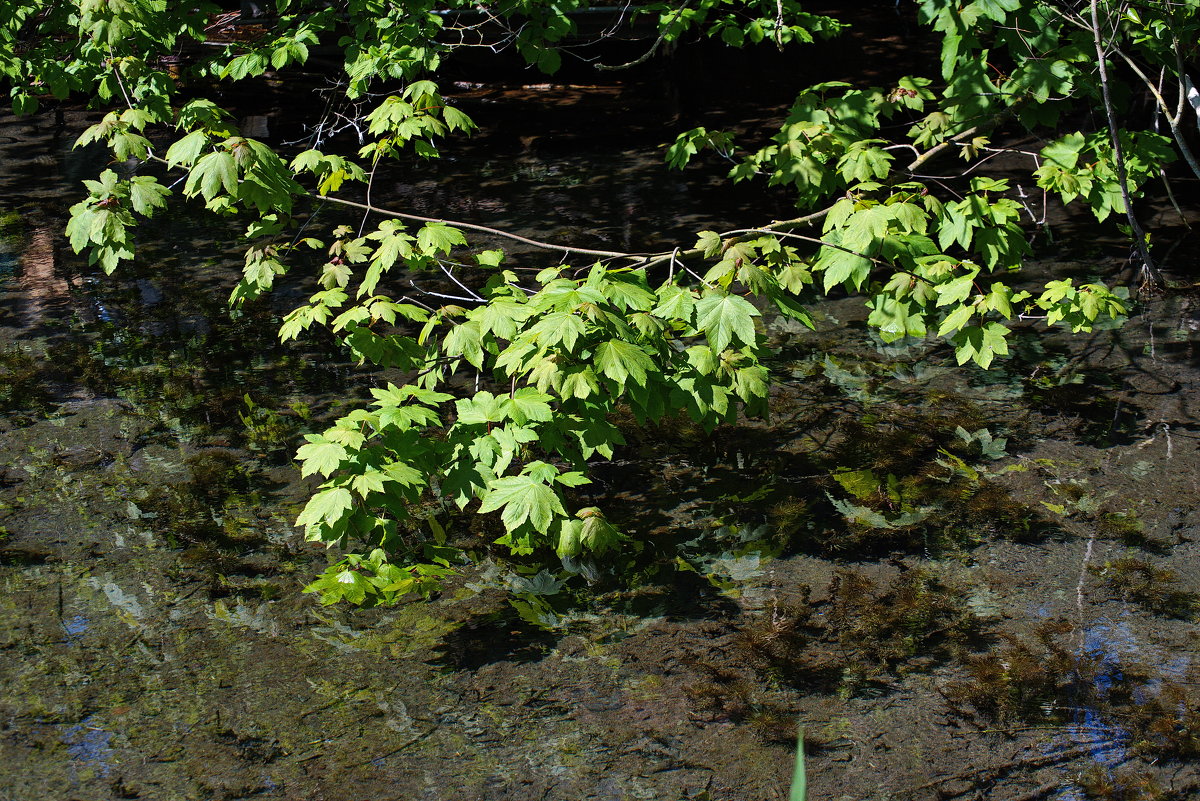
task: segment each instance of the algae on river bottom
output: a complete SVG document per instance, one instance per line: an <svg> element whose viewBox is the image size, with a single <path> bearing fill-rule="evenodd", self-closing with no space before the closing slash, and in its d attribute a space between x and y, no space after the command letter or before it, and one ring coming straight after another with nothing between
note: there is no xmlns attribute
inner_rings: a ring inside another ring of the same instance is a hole
<svg viewBox="0 0 1200 801"><path fill-rule="evenodd" d="M192 251L153 250L155 271L102 283L69 259L53 264L36 325L6 327L2 344L29 356L16 362L22 398L0 425L0 582L0 792L14 799L468 798L759 799L783 793L790 778L792 720L804 722L812 793L848 801L879 798L1182 798L1195 791L1190 622L1160 617L1159 591L1195 594L1200 523L1194 506L1196 373L1179 323L1187 310L1176 297L1090 342L1041 339L994 372L963 384L938 350L901 344L865 351L830 322L811 335L773 327L786 358L770 424L746 424L703 437L685 424L635 440L616 465L598 470L605 503L655 535L653 548L630 562L630 573L555 595L558 630L541 632L507 603L506 589L538 575L514 576L485 558L434 602L389 609L320 609L298 590L327 558L299 541L290 524L307 489L269 441L265 417L247 409L244 395L301 428L298 402L327 417L351 373L321 353L281 353L266 319L229 319L222 286L235 269L203 251L202 234L180 223L172 238ZM1178 574L1169 588L1132 566L1116 584L1110 568L1126 557ZM1008 457L992 459L978 432L1008 439ZM6 310L31 290L1 277ZM1013 670L1038 670L1025 689L1012 687ZM1045 621L1059 621L1047 646L1037 645ZM887 630L856 629L866 613ZM850 316L832 303L821 314Z"/></svg>

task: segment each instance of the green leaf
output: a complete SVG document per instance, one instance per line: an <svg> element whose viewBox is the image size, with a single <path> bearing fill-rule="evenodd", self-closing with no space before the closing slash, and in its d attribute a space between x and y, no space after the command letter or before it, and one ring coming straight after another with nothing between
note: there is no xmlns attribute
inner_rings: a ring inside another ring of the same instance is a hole
<svg viewBox="0 0 1200 801"><path fill-rule="evenodd" d="M438 252L447 253L455 246L466 245L466 240L461 231L444 223L436 222L429 222L417 234L417 243L422 252L431 255Z"/></svg>
<svg viewBox="0 0 1200 801"><path fill-rule="evenodd" d="M455 107L449 106L445 106L442 110L442 117L450 131L460 130L465 131L473 130L476 126L469 116Z"/></svg>
<svg viewBox="0 0 1200 801"><path fill-rule="evenodd" d="M1040 154L1043 160L1065 170L1072 170L1077 166L1079 158L1086 145L1086 141L1082 133L1075 132L1064 136L1044 147Z"/></svg>
<svg viewBox="0 0 1200 801"><path fill-rule="evenodd" d="M635 277L608 274L599 283L599 288L606 298L622 311L630 310L647 311L652 308L655 300L655 295L649 291Z"/></svg>
<svg viewBox="0 0 1200 801"><path fill-rule="evenodd" d="M718 233L711 231L702 231L699 235L695 247L702 250L705 258L713 258L720 254L722 249L722 239Z"/></svg>
<svg viewBox="0 0 1200 801"><path fill-rule="evenodd" d="M951 339L956 347L956 356L959 366L970 360L974 361L982 368L987 370L996 355L1007 355L1008 347L1005 338L1010 332L1008 328L997 322L989 322L982 326L971 326L963 328Z"/></svg>
<svg viewBox="0 0 1200 801"><path fill-rule="evenodd" d="M392 478L386 472L370 468L361 474L354 476L350 482L351 489L361 497L365 498L372 493L382 493L385 489L385 482Z"/></svg>
<svg viewBox="0 0 1200 801"><path fill-rule="evenodd" d="M192 197L199 193L206 200L212 200L223 187L229 195L235 195L238 184L238 174L233 154L228 151L222 151L210 153L200 158L190 172L184 190L185 196Z"/></svg>
<svg viewBox="0 0 1200 801"><path fill-rule="evenodd" d="M490 482L479 511L484 514L503 508L501 518L507 530L511 532L527 522L539 533L546 533L555 515L565 516L565 511L559 498L552 488L528 475L502 477Z"/></svg>
<svg viewBox="0 0 1200 801"><path fill-rule="evenodd" d="M563 377L560 392L563 398L573 397L579 399L584 399L599 392L599 383L593 370L589 367L575 369L569 372Z"/></svg>
<svg viewBox="0 0 1200 801"><path fill-rule="evenodd" d="M848 282L855 290L859 289L870 274L872 263L868 258L833 247L823 247L814 269L823 272L823 287L827 293L834 287Z"/></svg>
<svg viewBox="0 0 1200 801"><path fill-rule="evenodd" d="M322 523L331 526L339 521L347 512L353 508L353 496L348 490L342 487L334 487L325 489L317 493L310 499L297 519L296 524L305 526L310 529Z"/></svg>
<svg viewBox="0 0 1200 801"><path fill-rule="evenodd" d="M481 334L492 333L497 339L511 340L516 336L519 324L528 319L532 312L528 305L504 299L495 299L473 312L471 316L479 322Z"/></svg>
<svg viewBox="0 0 1200 801"><path fill-rule="evenodd" d="M536 62L538 69L547 74L552 75L557 72L561 65L561 55L556 49L548 48L543 48L538 51L536 58Z"/></svg>
<svg viewBox="0 0 1200 801"><path fill-rule="evenodd" d="M629 377L636 385L646 384L647 373L655 369L652 358L636 345L619 340L610 340L599 345L595 350L594 364L604 375L623 387Z"/></svg>
<svg viewBox="0 0 1200 801"><path fill-rule="evenodd" d="M528 332L528 336L543 348L551 348L561 343L568 351L574 351L577 341L584 335L586 328L582 318L570 312L555 312L546 315L535 324Z"/></svg>
<svg viewBox="0 0 1200 801"><path fill-rule="evenodd" d="M704 331L714 350L720 353L736 339L746 346L754 346L756 342L754 318L760 316L758 309L741 297L734 295L720 295L708 294L697 302L697 328Z"/></svg>
<svg viewBox="0 0 1200 801"><path fill-rule="evenodd" d="M1018 11L1021 7L1021 0L975 0L972 4L974 10L981 16L986 17L1000 23L1005 22L1008 13Z"/></svg>
<svg viewBox="0 0 1200 801"><path fill-rule="evenodd" d="M503 251L499 250L486 250L479 253L475 256L478 264L482 267L498 267L504 259L505 255Z"/></svg>
<svg viewBox="0 0 1200 801"><path fill-rule="evenodd" d="M766 368L761 365L754 365L737 369L734 375L734 385L737 396L749 405L768 397L768 373Z"/></svg>
<svg viewBox="0 0 1200 801"><path fill-rule="evenodd" d="M660 303L653 309L653 314L664 319L677 319L690 323L695 305L695 296L693 290L673 284L665 284L656 291Z"/></svg>
<svg viewBox="0 0 1200 801"><path fill-rule="evenodd" d="M583 473L576 471L570 471L559 475L555 477L555 482L571 487L576 487L592 483L591 480L586 477Z"/></svg>
<svg viewBox="0 0 1200 801"><path fill-rule="evenodd" d="M975 289L974 280L977 276L979 271L975 269L952 280L935 286L935 291L938 297L936 304L939 307L963 302Z"/></svg>
<svg viewBox="0 0 1200 801"><path fill-rule="evenodd" d="M893 157L879 147L866 146L868 142L879 140L866 140L855 143L837 163L837 168L846 182L860 182L886 178L890 171L890 167Z"/></svg>
<svg viewBox="0 0 1200 801"><path fill-rule="evenodd" d="M958 330L968 323L973 316L975 311L974 307L967 305L963 305L954 309L941 323L938 330L938 336L945 336L950 333Z"/></svg>
<svg viewBox="0 0 1200 801"><path fill-rule="evenodd" d="M162 208L166 206L165 198L172 194L168 188L158 183L155 178L148 176L135 176L130 183L130 198L132 207L137 213L149 216L157 208Z"/></svg>
<svg viewBox="0 0 1200 801"><path fill-rule="evenodd" d="M379 413L379 425L380 429L392 427L403 431L415 427L437 426L440 422L438 415L432 410L425 407L408 405L410 406L392 406L381 409Z"/></svg>
<svg viewBox="0 0 1200 801"><path fill-rule="evenodd" d="M689 365L702 375L711 375L717 369L718 361L718 355L711 346L695 345L686 349L685 354Z"/></svg>
<svg viewBox="0 0 1200 801"><path fill-rule="evenodd" d="M596 507L589 507L577 513L582 517L581 543L586 550L595 554L602 554L617 547L623 538L616 529L612 527Z"/></svg>
<svg viewBox="0 0 1200 801"><path fill-rule="evenodd" d="M889 295L878 295L869 302L872 312L868 319L869 324L877 327L884 342L890 343L908 336L923 337L927 333L922 310L907 300L899 300Z"/></svg>
<svg viewBox="0 0 1200 801"><path fill-rule="evenodd" d="M472 320L467 322L453 326L443 339L442 352L449 356L462 356L469 363L478 369L483 369L483 352L482 337L479 321Z"/></svg>
<svg viewBox="0 0 1200 801"><path fill-rule="evenodd" d="M852 251L867 252L875 242L887 234L890 221L893 217L893 212L888 206L876 205L856 212L848 218L841 231L841 245Z"/></svg>
<svg viewBox="0 0 1200 801"><path fill-rule="evenodd" d="M792 294L799 295L804 291L805 287L813 282L812 272L806 264L800 261L793 260L784 265L776 274L777 281Z"/></svg>
<svg viewBox="0 0 1200 801"><path fill-rule="evenodd" d="M303 461L302 478L318 472L327 477L335 471L347 460L348 456L346 449L341 445L330 442L323 437L312 435L306 435L307 444L300 447L297 452L296 459Z"/></svg>
<svg viewBox="0 0 1200 801"><path fill-rule="evenodd" d="M530 387L523 387L515 391L510 398L501 398L500 403L500 409L504 415L518 425L523 425L528 422L549 422L552 418L552 410L548 402L554 399L550 396Z"/></svg>
<svg viewBox="0 0 1200 801"><path fill-rule="evenodd" d="M487 391L480 391L471 399L459 399L456 404L458 422L467 425L476 425L501 422L505 418L500 406L500 400Z"/></svg>
<svg viewBox="0 0 1200 801"><path fill-rule="evenodd" d="M202 131L198 130L190 133L174 143L166 152L165 157L169 167L180 166L192 166L208 144L208 136Z"/></svg>
<svg viewBox="0 0 1200 801"><path fill-rule="evenodd" d="M1064 96L1071 93L1073 81L1073 69L1066 61L1031 58L1020 64L1002 88L1006 92L1016 95L1028 93L1036 104L1048 103L1052 95Z"/></svg>

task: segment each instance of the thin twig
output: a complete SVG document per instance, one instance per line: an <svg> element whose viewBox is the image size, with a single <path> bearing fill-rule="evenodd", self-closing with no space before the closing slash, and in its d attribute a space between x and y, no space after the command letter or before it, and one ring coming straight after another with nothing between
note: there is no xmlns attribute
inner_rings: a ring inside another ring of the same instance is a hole
<svg viewBox="0 0 1200 801"><path fill-rule="evenodd" d="M475 302L485 302L487 300L461 282L457 277L453 275L453 271L439 261L439 267L446 276L468 294Z"/></svg>
<svg viewBox="0 0 1200 801"><path fill-rule="evenodd" d="M639 65L649 60L658 50L671 26L675 24L690 3L689 0L680 5L671 19L661 28L658 36L649 49L641 56L629 62L618 65L607 65L598 63L594 65L595 69L602 71L615 71L628 69Z"/></svg>
<svg viewBox="0 0 1200 801"><path fill-rule="evenodd" d="M376 152L368 179L365 191L365 196L367 209L363 213L357 236L362 237L373 206L371 196L373 186L373 182L376 174L380 158L380 154Z"/></svg>
<svg viewBox="0 0 1200 801"><path fill-rule="evenodd" d="M942 142L919 156L904 168L904 172L913 172L926 162L939 155L947 149L960 142L984 130L991 130L1012 116L1024 100L1019 100L993 116L990 120L972 127Z"/></svg>
<svg viewBox="0 0 1200 801"><path fill-rule="evenodd" d="M486 302L483 298L455 296L424 289L419 286L412 279L408 282L415 290L426 296L435 297L442 299L464 302Z"/></svg>
<svg viewBox="0 0 1200 801"><path fill-rule="evenodd" d="M318 194L315 198L347 206L366 210L386 216L423 222L440 223L482 232L524 243L541 249L618 259L640 259L659 254L642 254L590 249L555 244L532 239L499 229L475 224L429 217L393 211L365 204Z"/></svg>

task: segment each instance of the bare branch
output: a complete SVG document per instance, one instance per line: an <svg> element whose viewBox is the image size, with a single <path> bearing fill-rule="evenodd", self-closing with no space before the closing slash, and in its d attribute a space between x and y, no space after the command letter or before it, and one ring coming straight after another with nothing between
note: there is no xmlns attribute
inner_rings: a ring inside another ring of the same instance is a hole
<svg viewBox="0 0 1200 801"><path fill-rule="evenodd" d="M319 194L313 196L318 199L338 204L361 209L384 216L423 222L442 223L456 227L477 231L519 242L542 249L613 259L639 259L658 254L641 254L591 249L555 244L532 239L499 229L475 224L429 217L393 211L370 205Z"/></svg>
<svg viewBox="0 0 1200 801"><path fill-rule="evenodd" d="M676 11L673 17L662 27L658 36L649 49L640 57L624 64L614 65L594 64L596 69L602 71L615 71L627 69L637 66L649 60L658 50L665 38L667 32L677 21L691 1L687 0Z"/></svg>
<svg viewBox="0 0 1200 801"><path fill-rule="evenodd" d="M1098 67L1104 105L1117 171L1119 184L1127 218L1130 225L1133 243L1142 261L1142 270L1149 281L1157 285L1162 285L1162 278L1151 257L1146 244L1146 235L1134 214L1128 186L1128 177L1116 119L1116 115L1110 92L1105 51L1101 36L1098 6L1098 0L1091 0L1090 4L1093 36L1098 62Z"/></svg>

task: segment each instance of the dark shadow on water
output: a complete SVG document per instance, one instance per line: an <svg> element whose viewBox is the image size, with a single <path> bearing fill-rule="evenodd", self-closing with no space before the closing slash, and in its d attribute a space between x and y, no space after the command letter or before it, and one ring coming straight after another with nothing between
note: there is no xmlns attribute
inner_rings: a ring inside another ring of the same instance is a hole
<svg viewBox="0 0 1200 801"><path fill-rule="evenodd" d="M499 611L469 619L445 637L435 650L435 657L426 663L444 669L470 671L476 670L485 665L501 662L518 664L539 661L552 649L559 636L521 620L511 608L505 607Z"/></svg>

